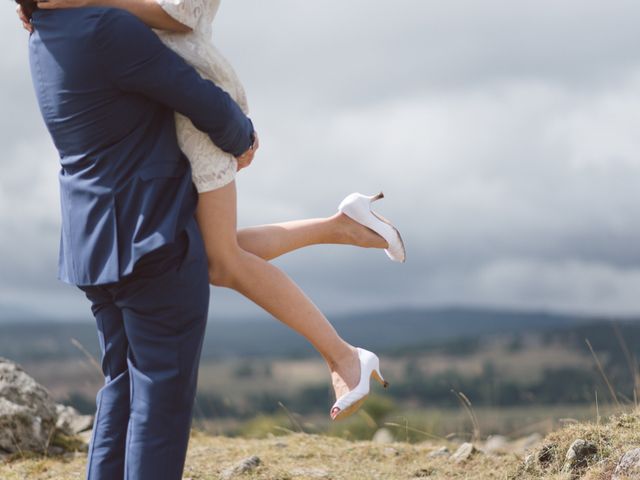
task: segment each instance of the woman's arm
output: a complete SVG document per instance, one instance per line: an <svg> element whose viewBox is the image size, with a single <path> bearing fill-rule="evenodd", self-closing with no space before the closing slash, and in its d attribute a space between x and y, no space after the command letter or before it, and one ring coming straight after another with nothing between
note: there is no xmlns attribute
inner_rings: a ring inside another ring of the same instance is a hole
<svg viewBox="0 0 640 480"><path fill-rule="evenodd" d="M39 9L47 9L70 8L94 6L101 6L119 8L127 11L134 15L147 25L152 28L179 33L186 33L192 30L190 27L181 23L168 14L160 5L156 0L39 0L37 4Z"/></svg>

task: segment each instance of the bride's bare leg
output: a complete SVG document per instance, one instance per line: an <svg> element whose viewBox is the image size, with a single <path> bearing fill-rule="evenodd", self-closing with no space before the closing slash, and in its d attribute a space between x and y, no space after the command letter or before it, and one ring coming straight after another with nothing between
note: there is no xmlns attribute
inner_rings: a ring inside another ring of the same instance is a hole
<svg viewBox="0 0 640 480"><path fill-rule="evenodd" d="M360 371L356 348L341 338L331 324L315 305L285 273L264 259L242 248L237 241L236 186L234 180L232 182L218 189L200 194L196 216L205 243L209 264L210 282L214 285L235 289L307 339L325 359L331 373L336 396L342 395L358 383Z"/></svg>
<svg viewBox="0 0 640 480"><path fill-rule="evenodd" d="M324 218L315 218L242 228L237 232L238 242L241 248L266 260L275 258L283 254L309 245L326 244L345 244L368 248L385 248L389 245L384 239L372 230L356 222L344 214L338 212L332 216Z"/></svg>

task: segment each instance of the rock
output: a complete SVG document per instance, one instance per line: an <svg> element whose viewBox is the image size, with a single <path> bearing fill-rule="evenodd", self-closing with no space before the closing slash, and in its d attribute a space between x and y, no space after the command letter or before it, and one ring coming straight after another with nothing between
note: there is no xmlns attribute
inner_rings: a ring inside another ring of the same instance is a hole
<svg viewBox="0 0 640 480"><path fill-rule="evenodd" d="M379 428L374 434L372 438L372 442L377 443L390 443L394 441L394 438L392 433L389 429L385 428Z"/></svg>
<svg viewBox="0 0 640 480"><path fill-rule="evenodd" d="M305 477L316 478L331 478L330 472L326 470L318 468L306 468L300 467L302 468L296 468L289 471L293 478Z"/></svg>
<svg viewBox="0 0 640 480"><path fill-rule="evenodd" d="M471 443L466 442L462 444L450 458L450 460L456 463L460 463L465 461L471 457L474 453L478 452L475 446Z"/></svg>
<svg viewBox="0 0 640 480"><path fill-rule="evenodd" d="M81 415L74 407L57 404L56 409L58 417L57 416L56 428L67 435L72 436L84 431L91 429L93 425L93 415Z"/></svg>
<svg viewBox="0 0 640 480"><path fill-rule="evenodd" d="M238 475L245 473L254 469L262 462L259 457L254 455L244 459L234 466L228 468L224 470L221 474L221 480L229 480Z"/></svg>
<svg viewBox="0 0 640 480"><path fill-rule="evenodd" d="M628 451L622 456L617 465L611 480L640 479L640 448L636 448Z"/></svg>
<svg viewBox="0 0 640 480"><path fill-rule="evenodd" d="M501 435L494 435L488 438L483 447L483 450L487 453L491 453L506 452L509 448L509 442L507 438Z"/></svg>
<svg viewBox="0 0 640 480"><path fill-rule="evenodd" d="M593 443L582 439L577 439L572 444L567 451L563 468L563 472L570 472L577 469L581 469L587 466L590 461L594 459L595 454L597 454L598 450L597 446Z"/></svg>
<svg viewBox="0 0 640 480"><path fill-rule="evenodd" d="M18 365L5 358L0 357L0 449L10 453L21 451L32 451L44 453L55 430L57 415L55 402L51 398L49 392L31 377Z"/></svg>
<svg viewBox="0 0 640 480"><path fill-rule="evenodd" d="M449 449L445 446L439 448L428 453L427 458L434 458L446 456L448 457L450 453Z"/></svg>

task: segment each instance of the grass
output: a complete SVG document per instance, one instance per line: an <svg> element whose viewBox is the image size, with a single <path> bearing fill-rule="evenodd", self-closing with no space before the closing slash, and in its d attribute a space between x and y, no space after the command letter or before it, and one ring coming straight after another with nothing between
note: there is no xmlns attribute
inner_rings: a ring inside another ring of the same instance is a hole
<svg viewBox="0 0 640 480"><path fill-rule="evenodd" d="M284 436L261 439L232 438L208 435L194 431L190 443L184 477L196 480L219 479L222 472L248 456L257 455L262 463L253 471L241 477L246 479L303 480L310 478L328 478L349 480L378 479L403 479L423 476L430 472L430 478L443 479L485 478L490 479L506 478L502 472L517 466L518 458L511 456L492 457L479 455L471 458L466 466L455 465L445 458L428 459L426 455L440 445L429 444L415 445L399 442L387 444L377 444L367 441L354 442L334 437L292 432ZM82 478L86 460L84 456L70 456L38 458L34 457L17 458L0 468L0 477L4 480L43 479L69 480ZM471 472L485 472L483 477L474 476Z"/></svg>
<svg viewBox="0 0 640 480"><path fill-rule="evenodd" d="M519 468L513 477L522 480L543 478L551 480L564 480L572 477L562 472L565 454L574 440L581 439L592 442L598 447L598 452L584 472L577 472L582 480L598 480L610 478L620 458L626 451L640 447L640 409L634 408L631 412L615 415L605 422L598 421L568 425L564 428L548 435L542 443L555 453L546 467L535 463L529 469Z"/></svg>
<svg viewBox="0 0 640 480"><path fill-rule="evenodd" d="M247 457L257 455L262 461L253 471L243 474L240 478L259 480L302 480L318 478L353 480L379 479L384 480L429 478L434 480L457 479L514 479L531 480L535 479L566 480L572 477L562 472L565 453L573 441L579 438L596 443L599 452L581 475L581 479L592 480L609 478L622 454L632 448L640 447L640 411L634 408L629 412L612 416L605 422L598 419L594 421L568 424L559 430L548 434L540 445L550 446L556 453L546 467L534 465L526 470L523 466L524 455L514 453L495 455L477 453L465 462L456 465L446 457L429 458L428 454L443 445L454 451L458 445L443 439L439 440L431 439L418 443L395 442L382 444L365 441L351 441L333 436L296 432L279 427L265 438L251 438L216 436L193 429L184 474L185 479L200 480L219 479L222 472ZM69 480L83 478L86 459L85 453L76 452L55 456L16 455L0 467L0 476L3 480L42 479Z"/></svg>
<svg viewBox="0 0 640 480"><path fill-rule="evenodd" d="M248 420L225 418L214 419L195 416L193 425L212 435L262 438L274 430L274 426L283 426L295 431L335 436L351 440L369 440L377 428L383 426L389 428L396 439L411 443L416 443L435 438L454 438L464 442L473 439L474 430L479 431L480 438L498 434L514 439L527 436L535 432L544 435L558 429L567 422L586 421L598 417L594 405L562 405L503 407L474 406L473 411L477 424L475 426L466 408L395 408L380 412L387 398L372 394L359 415L344 422L331 423L326 414L314 414L300 415L292 411L287 415L284 408L273 414L257 414ZM600 414L607 416L615 412L614 406L600 405Z"/></svg>
<svg viewBox="0 0 640 480"><path fill-rule="evenodd" d="M322 478L338 480L454 479L555 480L602 480L609 479L623 453L640 445L640 411L637 400L640 381L637 363L627 349L623 339L619 338L628 361L635 388L633 398L622 405L597 355L587 340L587 344L618 412L628 410L602 421L602 404L591 407L570 407L570 417L561 429L553 431L564 407L552 413L552 407L541 409L474 408L463 392L451 391L460 401L461 408L455 416L451 411L434 409L393 416L383 408L379 415L367 415L362 408L360 423L356 415L346 422L330 426L323 435L322 424L300 420L288 410L276 416L261 416L244 425L243 436L231 437L219 434L218 428L208 428L206 421L195 422L207 431L195 428L192 432L184 474L184 479L197 480L219 479L224 471L246 458L255 455L261 459L259 467L238 477L249 480L301 480ZM84 478L86 455L72 438L55 438L51 444L67 453L43 456L20 452L0 462L0 480L44 479L67 480ZM453 453L459 444L451 439L480 441L489 432L511 433L514 438L529 431L546 431L547 435L537 448L552 453L544 466L536 462L525 464L523 453L486 454L478 452L462 463L454 463L446 456L430 458L429 454L445 445ZM305 361L272 363L272 378L261 379L264 384L256 384L256 378L239 379L235 374L238 364L234 362L205 366L201 374L212 368L223 375L204 375L204 386L211 388L220 387L213 379L234 385L243 393L277 387L293 391L313 372L320 374L321 366L318 362ZM564 458L569 446L578 438L595 443L598 452L584 469L569 473L563 472ZM511 367L510 375L532 374L537 371L528 355L513 355L513 362L501 361ZM379 425L387 426L400 441L382 444L355 439L369 436ZM546 352L549 357L566 354L551 348ZM476 358L464 358L459 361L479 364ZM399 376L405 364L399 362L395 367ZM563 360L582 361L581 355Z"/></svg>
<svg viewBox="0 0 640 480"><path fill-rule="evenodd" d="M219 359L203 358L199 368L198 390L200 394L220 394L236 406L243 407L249 395L276 394L286 398L299 392L305 387L326 386L327 402L331 401L332 390L328 382L329 375L325 363L318 357L299 359ZM537 381L547 367L580 367L590 361L587 351L579 352L562 345L537 345L517 351L510 351L500 344L489 343L472 355L456 355L438 352L428 352L415 356L410 359L426 377L447 372L456 371L470 376L482 374L483 365L488 362L495 367L495 375L505 381L524 379L528 382ZM47 387L57 401L68 405L71 394L81 395L89 403L94 403L96 394L105 382L97 362L77 340L73 339L71 343L83 354L83 358L53 359L23 362L22 366L37 381ZM405 379L408 358L389 357L384 359L386 375L392 379ZM249 367L254 373L239 377L237 371L244 366ZM265 364L271 370L268 376L264 370Z"/></svg>

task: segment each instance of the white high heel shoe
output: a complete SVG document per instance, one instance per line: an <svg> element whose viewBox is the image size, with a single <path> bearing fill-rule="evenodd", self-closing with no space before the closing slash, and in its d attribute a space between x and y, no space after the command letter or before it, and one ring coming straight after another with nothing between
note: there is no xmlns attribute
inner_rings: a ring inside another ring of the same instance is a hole
<svg viewBox="0 0 640 480"><path fill-rule="evenodd" d="M382 192L376 195L368 196L355 192L345 197L339 205L337 209L357 222L373 230L386 240L388 247L384 251L391 260L399 262L405 262L406 258L406 253L403 241L398 230L386 219L371 210L371 203L384 197Z"/></svg>
<svg viewBox="0 0 640 480"><path fill-rule="evenodd" d="M333 405L330 411L331 420L340 420L354 413L364 401L369 393L370 387L370 378L372 376L386 388L390 384L382 378L379 367L379 359L375 353L356 346L360 363L360 379L356 387L338 398Z"/></svg>

